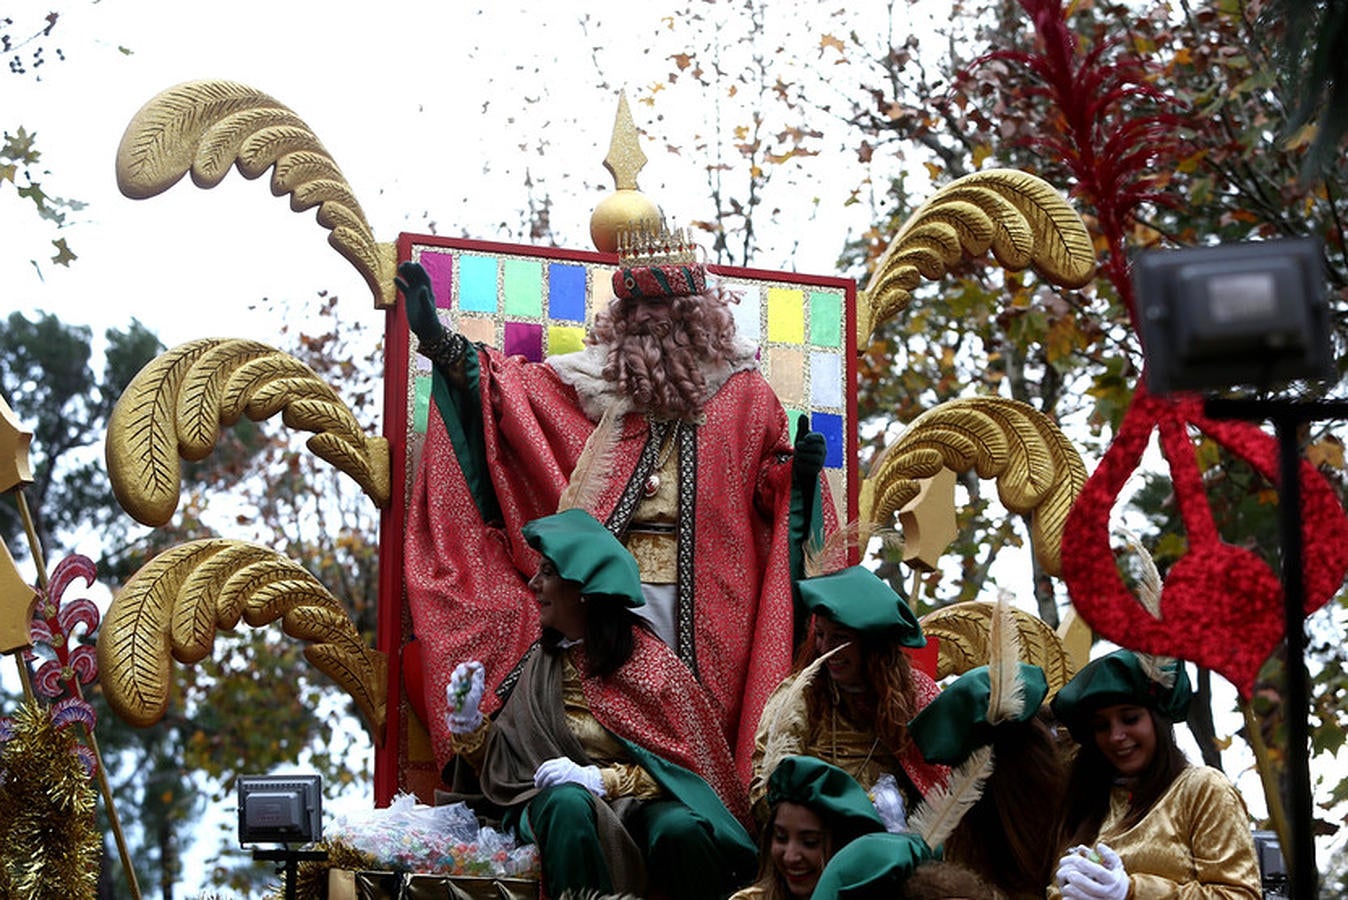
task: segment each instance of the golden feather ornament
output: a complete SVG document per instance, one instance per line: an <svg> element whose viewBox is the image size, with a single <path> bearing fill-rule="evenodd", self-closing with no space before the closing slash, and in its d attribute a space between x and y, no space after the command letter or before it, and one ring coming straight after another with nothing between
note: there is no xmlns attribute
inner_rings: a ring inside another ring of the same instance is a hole
<svg viewBox="0 0 1348 900"><path fill-rule="evenodd" d="M396 301L394 278L396 255L394 245L377 243L364 214L343 174L314 132L294 112L266 94L241 83L221 80L186 82L163 91L147 102L130 121L117 150L116 169L119 190L130 199L145 199L166 191L189 172L196 186L209 189L219 184L234 164L247 179L255 179L272 167L271 191L275 196L290 195L290 208L297 213L318 206L317 222L330 231L328 243L359 272L374 296L376 309L392 307Z"/></svg>
<svg viewBox="0 0 1348 900"><path fill-rule="evenodd" d="M367 436L353 414L336 392L304 363L265 344L249 340L209 338L189 342L164 353L141 369L120 397L109 420L105 448L109 474L115 496L122 508L140 523L156 527L167 524L177 507L180 491L180 460L202 460L213 451L223 427L233 426L244 415L257 422L281 412L286 427L314 432L306 443L309 450L355 480L377 506L386 506L390 496L390 453L386 438Z"/></svg>
<svg viewBox="0 0 1348 900"><path fill-rule="evenodd" d="M936 475L943 467L959 473L973 471L982 479L995 479L1001 502L1012 512L1029 516L1035 555L1048 574L1060 574L1062 536L1068 513L1086 481L1086 469L1077 450L1053 420L1027 403L999 397L983 396L948 401L918 416L895 442L885 449L873 462L859 492L859 520L881 526L891 524L897 512L920 493L921 480Z"/></svg>
<svg viewBox="0 0 1348 900"><path fill-rule="evenodd" d="M964 673L980 665L988 664L993 654L990 637L995 605L992 601L964 601L926 613L920 620L924 634L938 640L939 651L936 676L937 680ZM1041 619L1029 612L1012 606L1009 611L1016 624L1022 661L1038 666L1044 670L1048 683L1050 700L1076 672L1076 667L1065 651L1061 638Z"/></svg>
<svg viewBox="0 0 1348 900"><path fill-rule="evenodd" d="M218 630L233 630L241 620L255 629L279 620L286 635L308 642L304 652L310 663L331 678L354 699L378 743L383 741L386 709L387 658L368 647L342 604L302 566L266 548L240 541L208 539L180 544L159 555L134 574L114 600L98 633L97 654L103 690L112 710L132 725L144 727L159 721L167 710L172 660L190 666L210 655Z"/></svg>
<svg viewBox="0 0 1348 900"><path fill-rule="evenodd" d="M960 259L979 257L990 250L1000 265L1014 272L1032 267L1050 283L1069 288L1083 287L1093 279L1095 270L1094 246L1081 217L1053 187L1035 175L1012 169L993 169L967 175L939 189L904 222L877 264L867 288L857 296L857 347L864 352L875 328L907 306L921 281L942 278Z"/></svg>

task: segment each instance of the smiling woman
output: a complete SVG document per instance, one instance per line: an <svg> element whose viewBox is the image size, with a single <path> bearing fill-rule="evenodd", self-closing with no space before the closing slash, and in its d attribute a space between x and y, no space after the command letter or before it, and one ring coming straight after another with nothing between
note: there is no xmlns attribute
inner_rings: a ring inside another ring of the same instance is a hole
<svg viewBox="0 0 1348 900"><path fill-rule="evenodd" d="M768 782L767 800L770 815L760 838L759 876L753 885L735 894L730 900L787 900L810 897L831 855L859 836L885 830L865 790L844 770L810 756L788 756L775 767Z"/></svg>
<svg viewBox="0 0 1348 900"><path fill-rule="evenodd" d="M449 677L447 726L457 755L451 778L456 791L483 815L498 819L539 846L545 892L554 898L569 890L641 892L648 882L672 898L721 896L748 879L753 860L753 842L733 812L747 819L747 807L711 702L673 651L648 631L631 612L644 602L636 562L628 550L587 511L572 509L529 522L522 531L527 542L542 558L530 585L539 606L541 633L500 713L490 721L479 712L484 690L483 666L474 660L461 663Z"/></svg>
<svg viewBox="0 0 1348 900"><path fill-rule="evenodd" d="M1117 704L1097 709L1092 718L1092 736L1095 744L1105 758L1123 778L1139 777L1154 760L1157 746L1157 728L1147 708L1133 704Z"/></svg>
<svg viewBox="0 0 1348 900"><path fill-rule="evenodd" d="M1051 709L1081 746L1072 764L1061 834L1064 851L1048 896L1076 900L1123 900L1128 897L1189 896L1212 898L1259 898L1261 890L1248 813L1236 789L1219 770L1190 764L1175 743L1173 723L1184 719L1192 693L1183 665L1160 665L1156 660L1121 649L1089 663L1055 697Z"/></svg>

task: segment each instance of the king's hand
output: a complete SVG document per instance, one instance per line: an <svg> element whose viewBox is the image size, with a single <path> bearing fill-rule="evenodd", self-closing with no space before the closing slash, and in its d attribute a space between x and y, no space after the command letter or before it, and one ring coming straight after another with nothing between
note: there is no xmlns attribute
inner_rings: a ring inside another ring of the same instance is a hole
<svg viewBox="0 0 1348 900"><path fill-rule="evenodd" d="M398 275L395 279L395 285L405 298L407 319L411 329L423 344L429 344L439 340L443 335L445 328L436 316L432 283L426 270L418 262L406 261L398 265Z"/></svg>

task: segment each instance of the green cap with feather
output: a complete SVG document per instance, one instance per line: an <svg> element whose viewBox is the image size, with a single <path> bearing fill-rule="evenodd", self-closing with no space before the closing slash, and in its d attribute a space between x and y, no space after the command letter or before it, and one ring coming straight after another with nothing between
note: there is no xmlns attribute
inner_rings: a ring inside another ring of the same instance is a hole
<svg viewBox="0 0 1348 900"><path fill-rule="evenodd" d="M892 833L881 832L861 836L844 846L829 859L811 896L813 900L838 900L844 898L897 897L902 884L922 862L934 858L934 853L921 837L912 832Z"/></svg>
<svg viewBox="0 0 1348 900"><path fill-rule="evenodd" d="M811 756L787 756L780 761L768 778L767 801L770 806L785 801L808 807L822 818L836 834L840 832L849 838L884 829L884 825L864 788L845 770ZM835 839L835 846L842 842Z"/></svg>
<svg viewBox="0 0 1348 900"><path fill-rule="evenodd" d="M977 748L992 743L997 723L988 722L992 691L990 667L985 665L977 667L962 675L945 689L909 723L908 732L927 762L958 766ZM1001 721L1025 722L1036 714L1048 693L1047 679L1041 667L1025 663L1016 663L1023 693L1019 711Z"/></svg>
<svg viewBox="0 0 1348 900"><path fill-rule="evenodd" d="M645 604L637 564L630 552L614 535L585 510L574 508L534 520L525 525L522 532L526 542L555 565L561 579L580 583L582 595L615 597L629 607L639 607Z"/></svg>
<svg viewBox="0 0 1348 900"><path fill-rule="evenodd" d="M883 580L859 564L830 574L804 579L798 582L801 599L811 611L847 628L863 633L893 634L903 647L922 647L927 644L919 623L909 605Z"/></svg>
<svg viewBox="0 0 1348 900"><path fill-rule="evenodd" d="M1171 722L1181 721L1186 717L1192 694L1186 670L1182 663L1170 660L1163 666L1146 666L1142 657L1130 650L1120 649L1090 662L1058 692L1050 706L1056 718L1067 726L1078 743L1085 743L1091 738L1091 716L1097 709L1116 704L1134 704L1150 708Z"/></svg>

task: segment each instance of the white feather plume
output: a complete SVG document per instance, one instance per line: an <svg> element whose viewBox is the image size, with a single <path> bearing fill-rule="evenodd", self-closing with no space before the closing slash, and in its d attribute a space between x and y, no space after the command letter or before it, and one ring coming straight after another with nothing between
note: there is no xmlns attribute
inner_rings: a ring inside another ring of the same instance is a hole
<svg viewBox="0 0 1348 900"><path fill-rule="evenodd" d="M1141 570L1138 586L1138 600L1151 616L1158 620L1162 619L1160 605L1162 586L1161 576L1152 556L1142 543L1138 536L1126 528L1116 527L1115 534L1123 540L1126 550L1135 555L1139 562ZM1134 651L1145 674L1152 680L1168 690L1174 686L1177 676L1176 661L1173 657L1153 655Z"/></svg>
<svg viewBox="0 0 1348 900"><path fill-rule="evenodd" d="M1025 707L1025 687L1019 668L1021 647L1019 630L1009 590L998 591L998 599L991 618L988 655L990 694L986 720L991 725L1018 719Z"/></svg>
<svg viewBox="0 0 1348 900"><path fill-rule="evenodd" d="M571 477L558 502L558 511L576 508L591 510L596 509L600 491L611 482L617 444L622 435L621 418L611 405L606 411L587 440L574 468Z"/></svg>
<svg viewBox="0 0 1348 900"><path fill-rule="evenodd" d="M828 659L848 644L844 644L822 655L799 673L787 688L777 693L764 708L762 718L770 723L766 732L765 746L761 770L765 781L784 757L803 753L808 726L805 692Z"/></svg>
<svg viewBox="0 0 1348 900"><path fill-rule="evenodd" d="M953 770L947 785L932 789L909 817L909 827L922 837L929 847L937 848L947 840L965 814L982 796L984 786L994 767L992 746L984 746L975 751L959 766Z"/></svg>

